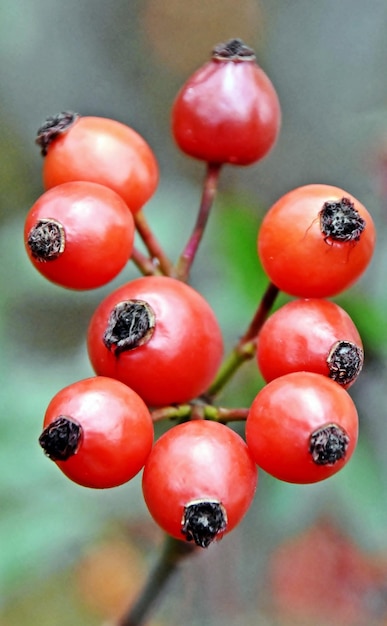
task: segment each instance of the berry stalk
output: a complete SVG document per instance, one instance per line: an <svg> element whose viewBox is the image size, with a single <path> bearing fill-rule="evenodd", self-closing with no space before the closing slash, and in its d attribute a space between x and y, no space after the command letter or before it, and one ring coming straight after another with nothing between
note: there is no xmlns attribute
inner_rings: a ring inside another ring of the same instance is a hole
<svg viewBox="0 0 387 626"><path fill-rule="evenodd" d="M208 163L204 181L201 202L197 218L193 231L177 263L176 270L177 278L185 282L188 281L190 270L195 258L199 246L203 236L204 232L217 190L218 181L222 164L212 163Z"/></svg>
<svg viewBox="0 0 387 626"><path fill-rule="evenodd" d="M160 268L153 263L152 260L145 256L142 252L135 248L133 248L131 259L143 276L151 276L162 275Z"/></svg>
<svg viewBox="0 0 387 626"><path fill-rule="evenodd" d="M218 374L205 395L207 400L212 400L224 387L243 363L247 360L253 358L256 350L256 338L272 307L280 290L272 283L269 284L252 319L246 331L226 358L219 370Z"/></svg>
<svg viewBox="0 0 387 626"><path fill-rule="evenodd" d="M144 243L150 255L152 264L155 268L158 264L162 274L169 276L174 276L174 271L172 263L167 256L150 227L141 209L134 214L134 220L137 231Z"/></svg>
<svg viewBox="0 0 387 626"><path fill-rule="evenodd" d="M249 409L245 408L230 408L214 406L209 404L183 404L176 406L169 406L153 410L151 413L153 422L156 422L169 419L184 421L195 419L206 419L223 423L234 421L246 420Z"/></svg>
<svg viewBox="0 0 387 626"><path fill-rule="evenodd" d="M159 597L164 591L169 580L176 571L183 559L197 551L197 546L183 541L180 541L167 535L165 538L163 549L144 587L133 605L113 626L140 626L145 624L154 605Z"/></svg>

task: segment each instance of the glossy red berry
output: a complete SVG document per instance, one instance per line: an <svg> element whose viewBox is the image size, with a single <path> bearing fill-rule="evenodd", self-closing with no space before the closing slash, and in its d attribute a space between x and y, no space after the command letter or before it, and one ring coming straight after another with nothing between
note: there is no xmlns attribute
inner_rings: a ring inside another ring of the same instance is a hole
<svg viewBox="0 0 387 626"><path fill-rule="evenodd" d="M174 427L161 436L154 446L145 466L143 476L143 495L148 508L155 521L168 533L178 539L193 541L199 546L206 547L213 541L219 539L238 524L247 511L254 497L257 481L257 470L243 439L228 427L219 423L202 420L194 420Z"/></svg>
<svg viewBox="0 0 387 626"><path fill-rule="evenodd" d="M372 257L375 245L376 234L373 219L364 206L355 198L342 189L322 184L314 184L297 188L281 197L269 210L263 220L258 236L258 253L264 269L272 282L280 289L291 295L302 297L329 297L339 293L352 285L366 269Z"/></svg>
<svg viewBox="0 0 387 626"><path fill-rule="evenodd" d="M24 236L26 250L32 263L39 272L54 283L68 288L81 290L99 287L111 281L123 269L132 253L134 237L134 220L122 198L111 189L95 183L82 181L61 184L47 191L37 200L30 210L25 221Z"/></svg>
<svg viewBox="0 0 387 626"><path fill-rule="evenodd" d="M343 309L333 302L322 299L298 299L285 304L267 319L258 336L257 353L257 363L263 378L268 382L285 374L296 371L311 371L325 375L347 388L357 379L363 364L363 346L358 330L350 317Z"/></svg>
<svg viewBox="0 0 387 626"><path fill-rule="evenodd" d="M254 52L239 39L235 39L215 47L211 60L193 74L181 89L174 102L172 113L172 128L174 139L181 150L191 156L212 163L228 163L236 165L249 165L264 157L273 146L279 132L281 117L280 106L276 92L270 80L256 62Z"/></svg>
<svg viewBox="0 0 387 626"><path fill-rule="evenodd" d="M124 285L113 292L99 305L90 322L87 341L90 359L96 373L118 379L131 387L151 406L158 406L189 401L203 393L217 372L223 353L223 344L221 331L214 313L205 299L191 287L177 280L167 277L142 277Z"/></svg>
<svg viewBox="0 0 387 626"><path fill-rule="evenodd" d="M355 405L347 391L325 376L311 372L294 372L275 379L266 385L258 394L252 403L246 423L246 441L252 455L258 466L273 476L281 480L294 483L312 483L323 480L338 472L350 459L355 449L358 437L358 417Z"/></svg>
<svg viewBox="0 0 387 626"><path fill-rule="evenodd" d="M141 398L131 389L118 381L103 377L95 377L79 381L64 388L52 399L47 409L44 420L44 429L39 440L40 444L45 452L68 478L85 487L98 488L108 488L120 485L130 480L142 469L153 445L153 424L149 411Z"/></svg>
<svg viewBox="0 0 387 626"><path fill-rule="evenodd" d="M89 181L99 183L111 188L123 198L131 211L135 213L151 198L157 187L159 175L158 166L152 150L143 138L131 128L115 120L105 118L88 116L82 117L73 113L62 113L57 116L49 118L38 132L37 142L41 147L44 158L43 165L43 181L46 189L71 181Z"/></svg>

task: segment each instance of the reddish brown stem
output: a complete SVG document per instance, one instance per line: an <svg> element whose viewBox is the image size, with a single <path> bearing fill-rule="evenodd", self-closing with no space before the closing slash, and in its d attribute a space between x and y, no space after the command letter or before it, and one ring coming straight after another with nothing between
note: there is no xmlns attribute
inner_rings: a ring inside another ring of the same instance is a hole
<svg viewBox="0 0 387 626"><path fill-rule="evenodd" d="M161 271L160 273L169 276L174 276L174 268L172 262L170 261L162 247L156 238L147 221L142 211L139 211L133 215L137 231L145 245L150 255L153 266L158 265Z"/></svg>
<svg viewBox="0 0 387 626"><path fill-rule="evenodd" d="M191 235L178 261L176 269L176 276L183 281L188 281L190 270L195 258L199 246L203 236L208 219L216 194L218 181L221 169L221 164L208 163L206 174L203 185L203 189L200 207L195 225Z"/></svg>
<svg viewBox="0 0 387 626"><path fill-rule="evenodd" d="M112 626L141 626L147 623L149 616L156 602L165 590L167 584L172 576L177 570L182 560L197 551L197 546L166 536L163 550L145 586L139 596L137 600L127 613Z"/></svg>
<svg viewBox="0 0 387 626"><path fill-rule="evenodd" d="M225 424L232 421L245 421L247 418L249 412L249 408L235 408L215 407L211 405L206 405L205 407L204 414L206 419L211 419Z"/></svg>
<svg viewBox="0 0 387 626"><path fill-rule="evenodd" d="M159 267L153 264L153 262L141 252L137 249L134 248L132 254L131 259L136 266L143 275L146 276L163 275Z"/></svg>
<svg viewBox="0 0 387 626"><path fill-rule="evenodd" d="M243 346L252 340L256 339L256 338L272 307L279 293L279 289L274 284L270 282L264 294L249 326L242 338L238 341L238 346Z"/></svg>

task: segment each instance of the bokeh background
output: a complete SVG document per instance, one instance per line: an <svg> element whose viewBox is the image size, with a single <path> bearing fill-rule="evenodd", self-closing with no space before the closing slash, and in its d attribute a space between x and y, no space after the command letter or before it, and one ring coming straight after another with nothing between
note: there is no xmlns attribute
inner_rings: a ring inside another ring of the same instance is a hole
<svg viewBox="0 0 387 626"><path fill-rule="evenodd" d="M85 351L85 330L95 306L111 288L138 275L131 265L110 286L88 293L74 293L46 283L27 262L22 235L25 214L42 191L40 154L33 142L37 128L47 116L65 110L116 118L141 132L156 152L162 176L157 193L144 211L170 256L176 258L194 222L204 167L179 153L170 135L170 109L177 90L192 71L205 62L214 43L239 36L255 48L259 62L277 87L283 110L283 128L276 148L261 164L247 168L226 168L222 174L217 202L191 280L216 309L229 349L246 326L267 283L256 258L256 233L264 211L286 190L312 182L335 184L349 191L368 207L377 224L378 244L373 263L358 285L336 299L353 317L363 337L367 359L363 374L351 392L359 408L361 427L358 451L343 472L325 483L306 487L281 484L262 473L256 500L242 525L217 545L184 564L154 616L152 624L299 626L379 626L387 624L387 465L386 380L387 337L386 238L387 184L387 3L383 0L237 0L3 0L0 6L0 326L1 330L0 503L0 626L95 626L115 617L128 604L157 555L163 537L148 516L141 499L140 479L113 491L95 492L69 483L43 455L37 443L46 406L53 395L65 385L92 374ZM222 404L247 407L262 383L253 362L245 365L222 397Z"/></svg>

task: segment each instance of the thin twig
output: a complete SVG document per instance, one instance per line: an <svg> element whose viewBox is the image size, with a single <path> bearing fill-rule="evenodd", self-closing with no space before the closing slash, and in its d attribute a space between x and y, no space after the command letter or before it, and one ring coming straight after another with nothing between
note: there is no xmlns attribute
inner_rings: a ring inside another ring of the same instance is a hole
<svg viewBox="0 0 387 626"><path fill-rule="evenodd" d="M154 266L157 262L162 274L169 276L174 276L174 268L172 262L170 261L162 247L156 238L147 221L142 211L140 210L134 214L134 219L137 231L144 243L148 251Z"/></svg>
<svg viewBox="0 0 387 626"><path fill-rule="evenodd" d="M215 379L207 391L203 396L208 400L212 400L223 388L243 363L254 356L256 349L256 342L258 334L272 307L280 290L272 283L269 284L253 317L246 331L226 358L221 366Z"/></svg>
<svg viewBox="0 0 387 626"><path fill-rule="evenodd" d="M153 262L140 251L138 249L134 248L132 252L131 259L143 276L148 276L163 275L158 266L154 265Z"/></svg>
<svg viewBox="0 0 387 626"><path fill-rule="evenodd" d="M221 164L208 163L204 181L201 202L197 218L193 231L178 261L176 268L176 276L181 280L186 282L189 277L190 270L194 260L203 235L216 194L218 181L221 169Z"/></svg>
<svg viewBox="0 0 387 626"><path fill-rule="evenodd" d="M153 422L171 419L183 421L197 419L204 419L226 423L232 421L238 421L247 419L248 409L244 408L229 408L214 406L210 404L198 403L192 403L173 406L175 405L168 406L158 409L154 409L151 413Z"/></svg>
<svg viewBox="0 0 387 626"><path fill-rule="evenodd" d="M235 408L215 407L211 405L205 405L204 411L204 415L206 419L210 419L224 424L233 421L242 421L246 420L249 412L249 408Z"/></svg>
<svg viewBox="0 0 387 626"><path fill-rule="evenodd" d="M183 559L197 551L198 549L196 545L181 541L169 536L166 536L163 549L147 582L133 606L129 610L114 626L141 626L146 623L153 608L155 603L164 591L167 583L171 577L176 571Z"/></svg>
<svg viewBox="0 0 387 626"><path fill-rule="evenodd" d="M151 413L153 422L163 421L169 419L181 419L190 416L192 409L192 405L188 404L184 404L180 405L176 405L168 406L157 409L152 410Z"/></svg>

